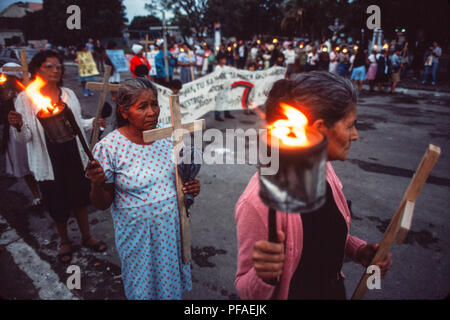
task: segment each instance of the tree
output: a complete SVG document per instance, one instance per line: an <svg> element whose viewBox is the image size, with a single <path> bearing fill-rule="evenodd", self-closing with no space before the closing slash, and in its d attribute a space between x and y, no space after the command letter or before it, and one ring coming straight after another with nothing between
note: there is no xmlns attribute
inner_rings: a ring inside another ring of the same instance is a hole
<svg viewBox="0 0 450 320"><path fill-rule="evenodd" d="M205 13L205 18L209 26L216 22L220 22L222 26L222 34L227 37L234 36L243 39L251 39L257 34L279 34L280 28L280 23L282 16L281 7L283 0L237 0L233 1L223 0L208 0L207 7Z"/></svg>
<svg viewBox="0 0 450 320"><path fill-rule="evenodd" d="M171 22L177 24L180 28L180 30L183 34L188 36L193 35L200 39L205 28L205 16L204 16L207 0L157 0L145 5L145 7L150 13L154 14L158 13L162 10L169 11L173 11L174 16Z"/></svg>
<svg viewBox="0 0 450 320"><path fill-rule="evenodd" d="M122 0L98 0L94 1L88 0L43 0L43 8L39 13L29 14L23 19L25 35L27 39L48 39L52 44L63 45L83 43L89 38L121 37L121 32L127 19L125 17L125 8L122 3ZM66 25L66 21L69 16L66 12L68 6L73 4L78 5L81 10L81 29L69 30Z"/></svg>
<svg viewBox="0 0 450 320"><path fill-rule="evenodd" d="M129 29L140 30L147 30L152 26L160 26L162 25L162 21L157 17L153 15L149 15L147 16L135 16L132 21L128 27Z"/></svg>

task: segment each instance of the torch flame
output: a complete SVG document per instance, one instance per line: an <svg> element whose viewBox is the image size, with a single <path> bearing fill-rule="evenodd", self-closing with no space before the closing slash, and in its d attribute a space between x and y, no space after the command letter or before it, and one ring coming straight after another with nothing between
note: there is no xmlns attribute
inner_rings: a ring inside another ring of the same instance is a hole
<svg viewBox="0 0 450 320"><path fill-rule="evenodd" d="M25 92L27 96L31 99L33 103L37 108L43 112L48 114L55 113L59 112L59 109L54 105L52 105L50 97L45 96L39 91L46 85L46 81L41 78L40 76L36 76L36 79L34 80L26 87Z"/></svg>
<svg viewBox="0 0 450 320"><path fill-rule="evenodd" d="M7 76L6 78L5 74L2 73L0 76L0 85L1 85L5 82L7 81Z"/></svg>
<svg viewBox="0 0 450 320"><path fill-rule="evenodd" d="M268 126L269 134L276 137L281 140L284 145L292 147L305 147L310 145L311 143L307 138L306 134L305 129L308 123L308 120L304 114L297 109L285 103L281 103L280 106L284 114L288 119L284 119L278 120Z"/></svg>

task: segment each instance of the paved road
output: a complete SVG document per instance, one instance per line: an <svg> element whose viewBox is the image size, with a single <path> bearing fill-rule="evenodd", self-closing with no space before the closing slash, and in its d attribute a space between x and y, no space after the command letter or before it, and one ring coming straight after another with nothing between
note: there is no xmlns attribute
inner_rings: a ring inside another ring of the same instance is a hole
<svg viewBox="0 0 450 320"><path fill-rule="evenodd" d="M358 127L360 138L352 147L348 161L333 164L344 185L344 194L352 201L354 216L350 233L372 242L380 240L429 142L442 147L442 155L423 190L416 205L412 229L404 245L393 247L394 265L382 284L382 289L368 292L367 299L439 299L449 295L450 263L448 254L450 246L450 148L450 99L443 97L394 95L382 94L362 94L358 106ZM73 263L81 268L81 289L68 290L65 284L69 274L56 260L58 241L56 230L47 213L33 213L26 208L31 204L31 196L23 181L6 175L4 159L0 157L0 296L9 299L125 299L120 276L120 263L115 249L112 221L109 213L89 208L93 234L107 242L109 247L107 253L93 253L79 246L80 236L75 221L70 219L69 230L76 247ZM193 261L192 266L193 290L184 297L187 299L239 299L234 287L237 249L233 208L236 202L256 168L252 165L204 165L199 175L202 185L202 192L191 209L192 243ZM212 114L205 115L207 127L220 129L261 127L261 121L255 116L247 116L236 110L236 119L220 123L215 122ZM76 81L76 68L68 66L65 78L65 85L74 89L80 99L85 117L94 116L98 96L84 98ZM346 275L347 296L351 295L364 270L351 262L345 262L343 270Z"/></svg>

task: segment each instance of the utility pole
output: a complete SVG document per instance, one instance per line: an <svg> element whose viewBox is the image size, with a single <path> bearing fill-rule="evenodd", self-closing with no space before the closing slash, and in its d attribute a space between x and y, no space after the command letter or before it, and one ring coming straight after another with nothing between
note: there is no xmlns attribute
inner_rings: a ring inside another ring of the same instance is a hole
<svg viewBox="0 0 450 320"><path fill-rule="evenodd" d="M163 26L161 27L150 27L150 30L162 30L163 34L164 46L164 58L165 72L168 79L169 77L168 58L167 38L167 30L178 30L178 26L166 26L165 12L163 10L162 12L163 22Z"/></svg>

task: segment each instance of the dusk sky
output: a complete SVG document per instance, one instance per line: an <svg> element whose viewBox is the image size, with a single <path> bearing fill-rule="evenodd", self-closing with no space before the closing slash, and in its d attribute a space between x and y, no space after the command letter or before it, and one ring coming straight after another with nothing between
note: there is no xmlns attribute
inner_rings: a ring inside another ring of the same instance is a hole
<svg viewBox="0 0 450 320"><path fill-rule="evenodd" d="M138 15L142 15L144 16L149 14L149 12L148 11L144 9L144 5L149 1L147 0L124 0L123 2L126 8L126 15L128 19L128 22L131 22L134 16ZM18 2L17 0L1 0L0 3L0 11L7 7L8 6L13 3ZM42 3L44 1L40 0L34 0L28 2L38 2Z"/></svg>

